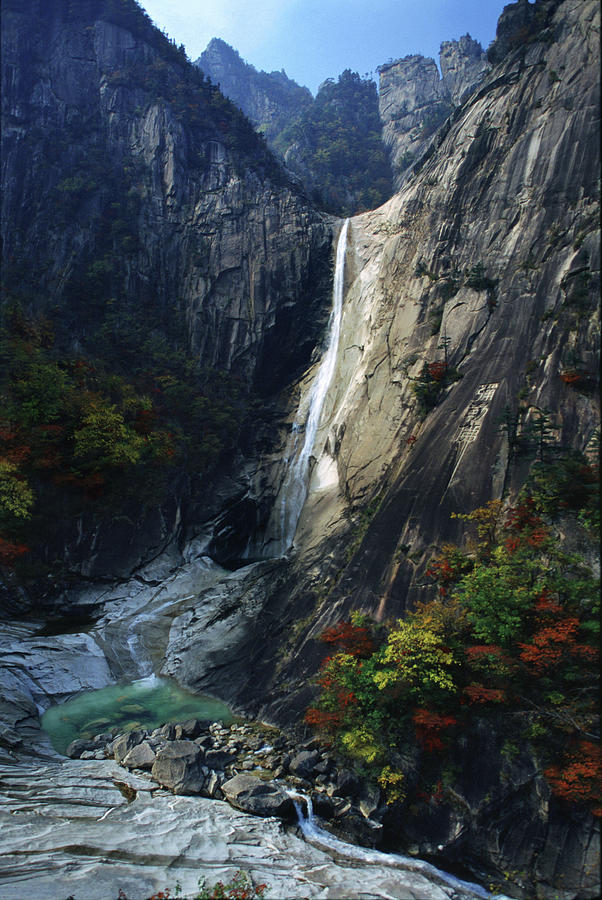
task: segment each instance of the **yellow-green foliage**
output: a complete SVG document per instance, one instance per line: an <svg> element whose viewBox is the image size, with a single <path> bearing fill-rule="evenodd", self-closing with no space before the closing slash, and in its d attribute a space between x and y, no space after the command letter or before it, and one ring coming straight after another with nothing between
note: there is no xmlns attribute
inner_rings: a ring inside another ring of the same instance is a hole
<svg viewBox="0 0 602 900"><path fill-rule="evenodd" d="M306 722L329 734L350 757L370 769L390 798L401 799L406 791L398 760L414 758L417 743L432 769L444 759L460 729L467 734L473 721L491 714L518 746L524 740L534 743L553 792L597 810L596 793L601 785L593 775L599 749L584 739L596 731L598 669L599 587L584 557L566 553L551 523L542 518L534 497L528 495L503 512L497 502L462 518L477 525L479 542L473 542L471 559L449 546L428 570L439 586L437 599L424 603L406 618L380 627L363 619L335 624L323 634L324 642L342 647L325 660L318 678L321 694L315 708L308 710ZM579 768L578 754L589 754L586 768Z"/></svg>
<svg viewBox="0 0 602 900"><path fill-rule="evenodd" d="M387 800L387 804L391 805L396 802L402 802L406 795L404 786L405 778L403 772L394 769L390 766L386 764L381 771L377 779L379 784L385 793Z"/></svg>
<svg viewBox="0 0 602 900"><path fill-rule="evenodd" d="M376 762L383 758L383 747L379 744L378 740L366 725L360 725L342 734L342 742L343 746L352 757L366 762L371 764Z"/></svg>
<svg viewBox="0 0 602 900"><path fill-rule="evenodd" d="M29 519L34 501L34 494L30 487L24 479L17 477L17 466L8 460L0 458L0 519L5 517L21 519Z"/></svg>
<svg viewBox="0 0 602 900"><path fill-rule="evenodd" d="M436 626L426 627L420 622L411 619L407 621L399 620L391 629L380 658L383 668L374 674L374 682L380 691L400 684L413 700L421 701L431 693L439 691L454 691L455 686L451 671L454 661L452 652L446 647L441 634Z"/></svg>
<svg viewBox="0 0 602 900"><path fill-rule="evenodd" d="M129 465L135 465L140 459L145 443L144 438L126 425L123 415L111 404L107 404L99 400L94 402L89 411L83 418L81 427L74 432L74 460L84 460L99 468Z"/></svg>

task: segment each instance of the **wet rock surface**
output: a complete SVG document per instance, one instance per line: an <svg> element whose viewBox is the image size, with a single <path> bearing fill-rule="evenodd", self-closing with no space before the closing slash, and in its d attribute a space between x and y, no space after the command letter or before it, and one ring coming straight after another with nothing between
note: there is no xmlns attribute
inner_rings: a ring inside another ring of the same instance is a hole
<svg viewBox="0 0 602 900"><path fill-rule="evenodd" d="M255 884L269 883L272 897L344 899L360 895L368 900L395 897L416 900L475 900L472 891L443 883L433 872L410 871L410 866L391 868L378 861L334 860L330 851L309 845L294 829L284 829L278 818L250 816L223 803L201 797L177 796L161 789L146 776L124 770L110 760L94 761L22 758L19 763L0 761L0 825L2 829L0 892L4 900L21 900L25 895L40 900L63 900L68 896L90 900L106 900L122 890L127 897L143 898L181 883L183 896L194 896L198 891L198 879L204 877L211 886L218 880L228 882L239 868L249 872Z"/></svg>

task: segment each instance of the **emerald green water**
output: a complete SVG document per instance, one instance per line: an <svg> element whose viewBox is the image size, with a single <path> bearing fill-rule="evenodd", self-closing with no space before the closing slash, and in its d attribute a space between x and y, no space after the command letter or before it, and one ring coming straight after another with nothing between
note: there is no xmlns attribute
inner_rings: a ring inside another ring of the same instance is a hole
<svg viewBox="0 0 602 900"><path fill-rule="evenodd" d="M180 688L174 681L153 676L131 683L111 686L78 696L62 704L51 707L42 715L41 723L56 751L64 755L69 743L78 738L90 738L99 733L110 731L116 728L122 731L134 730L138 728L151 729L166 723L183 721L193 718L230 723L235 720L228 707L220 701L201 695L194 695Z"/></svg>

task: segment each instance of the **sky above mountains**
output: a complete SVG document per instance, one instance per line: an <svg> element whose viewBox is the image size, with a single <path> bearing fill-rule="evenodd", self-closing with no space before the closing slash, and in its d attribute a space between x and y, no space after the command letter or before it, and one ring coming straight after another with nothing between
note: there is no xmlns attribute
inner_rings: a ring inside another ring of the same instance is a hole
<svg viewBox="0 0 602 900"><path fill-rule="evenodd" d="M440 42L457 38L468 32L486 48L495 36L497 20L507 0L140 0L153 21L178 43L183 43L191 60L196 60L212 37L219 37L232 45L245 60L259 69L270 71L284 69L289 76L315 93L320 83L330 77L335 78L348 67L362 75L376 72L376 67L390 60L417 53L438 59Z"/></svg>

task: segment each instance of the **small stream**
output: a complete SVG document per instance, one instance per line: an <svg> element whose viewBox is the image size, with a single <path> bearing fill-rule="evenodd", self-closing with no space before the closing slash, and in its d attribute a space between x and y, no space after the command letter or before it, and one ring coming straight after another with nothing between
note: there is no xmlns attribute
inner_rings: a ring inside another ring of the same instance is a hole
<svg viewBox="0 0 602 900"><path fill-rule="evenodd" d="M390 868L419 873L432 880L443 884L461 892L466 892L486 900L493 895L478 884L462 880L439 869L427 862L391 852L386 853L347 843L321 828L316 822L311 798L300 793L288 792L294 804L300 828L306 840L313 845L332 853L335 860L356 860L363 864L384 866Z"/></svg>

